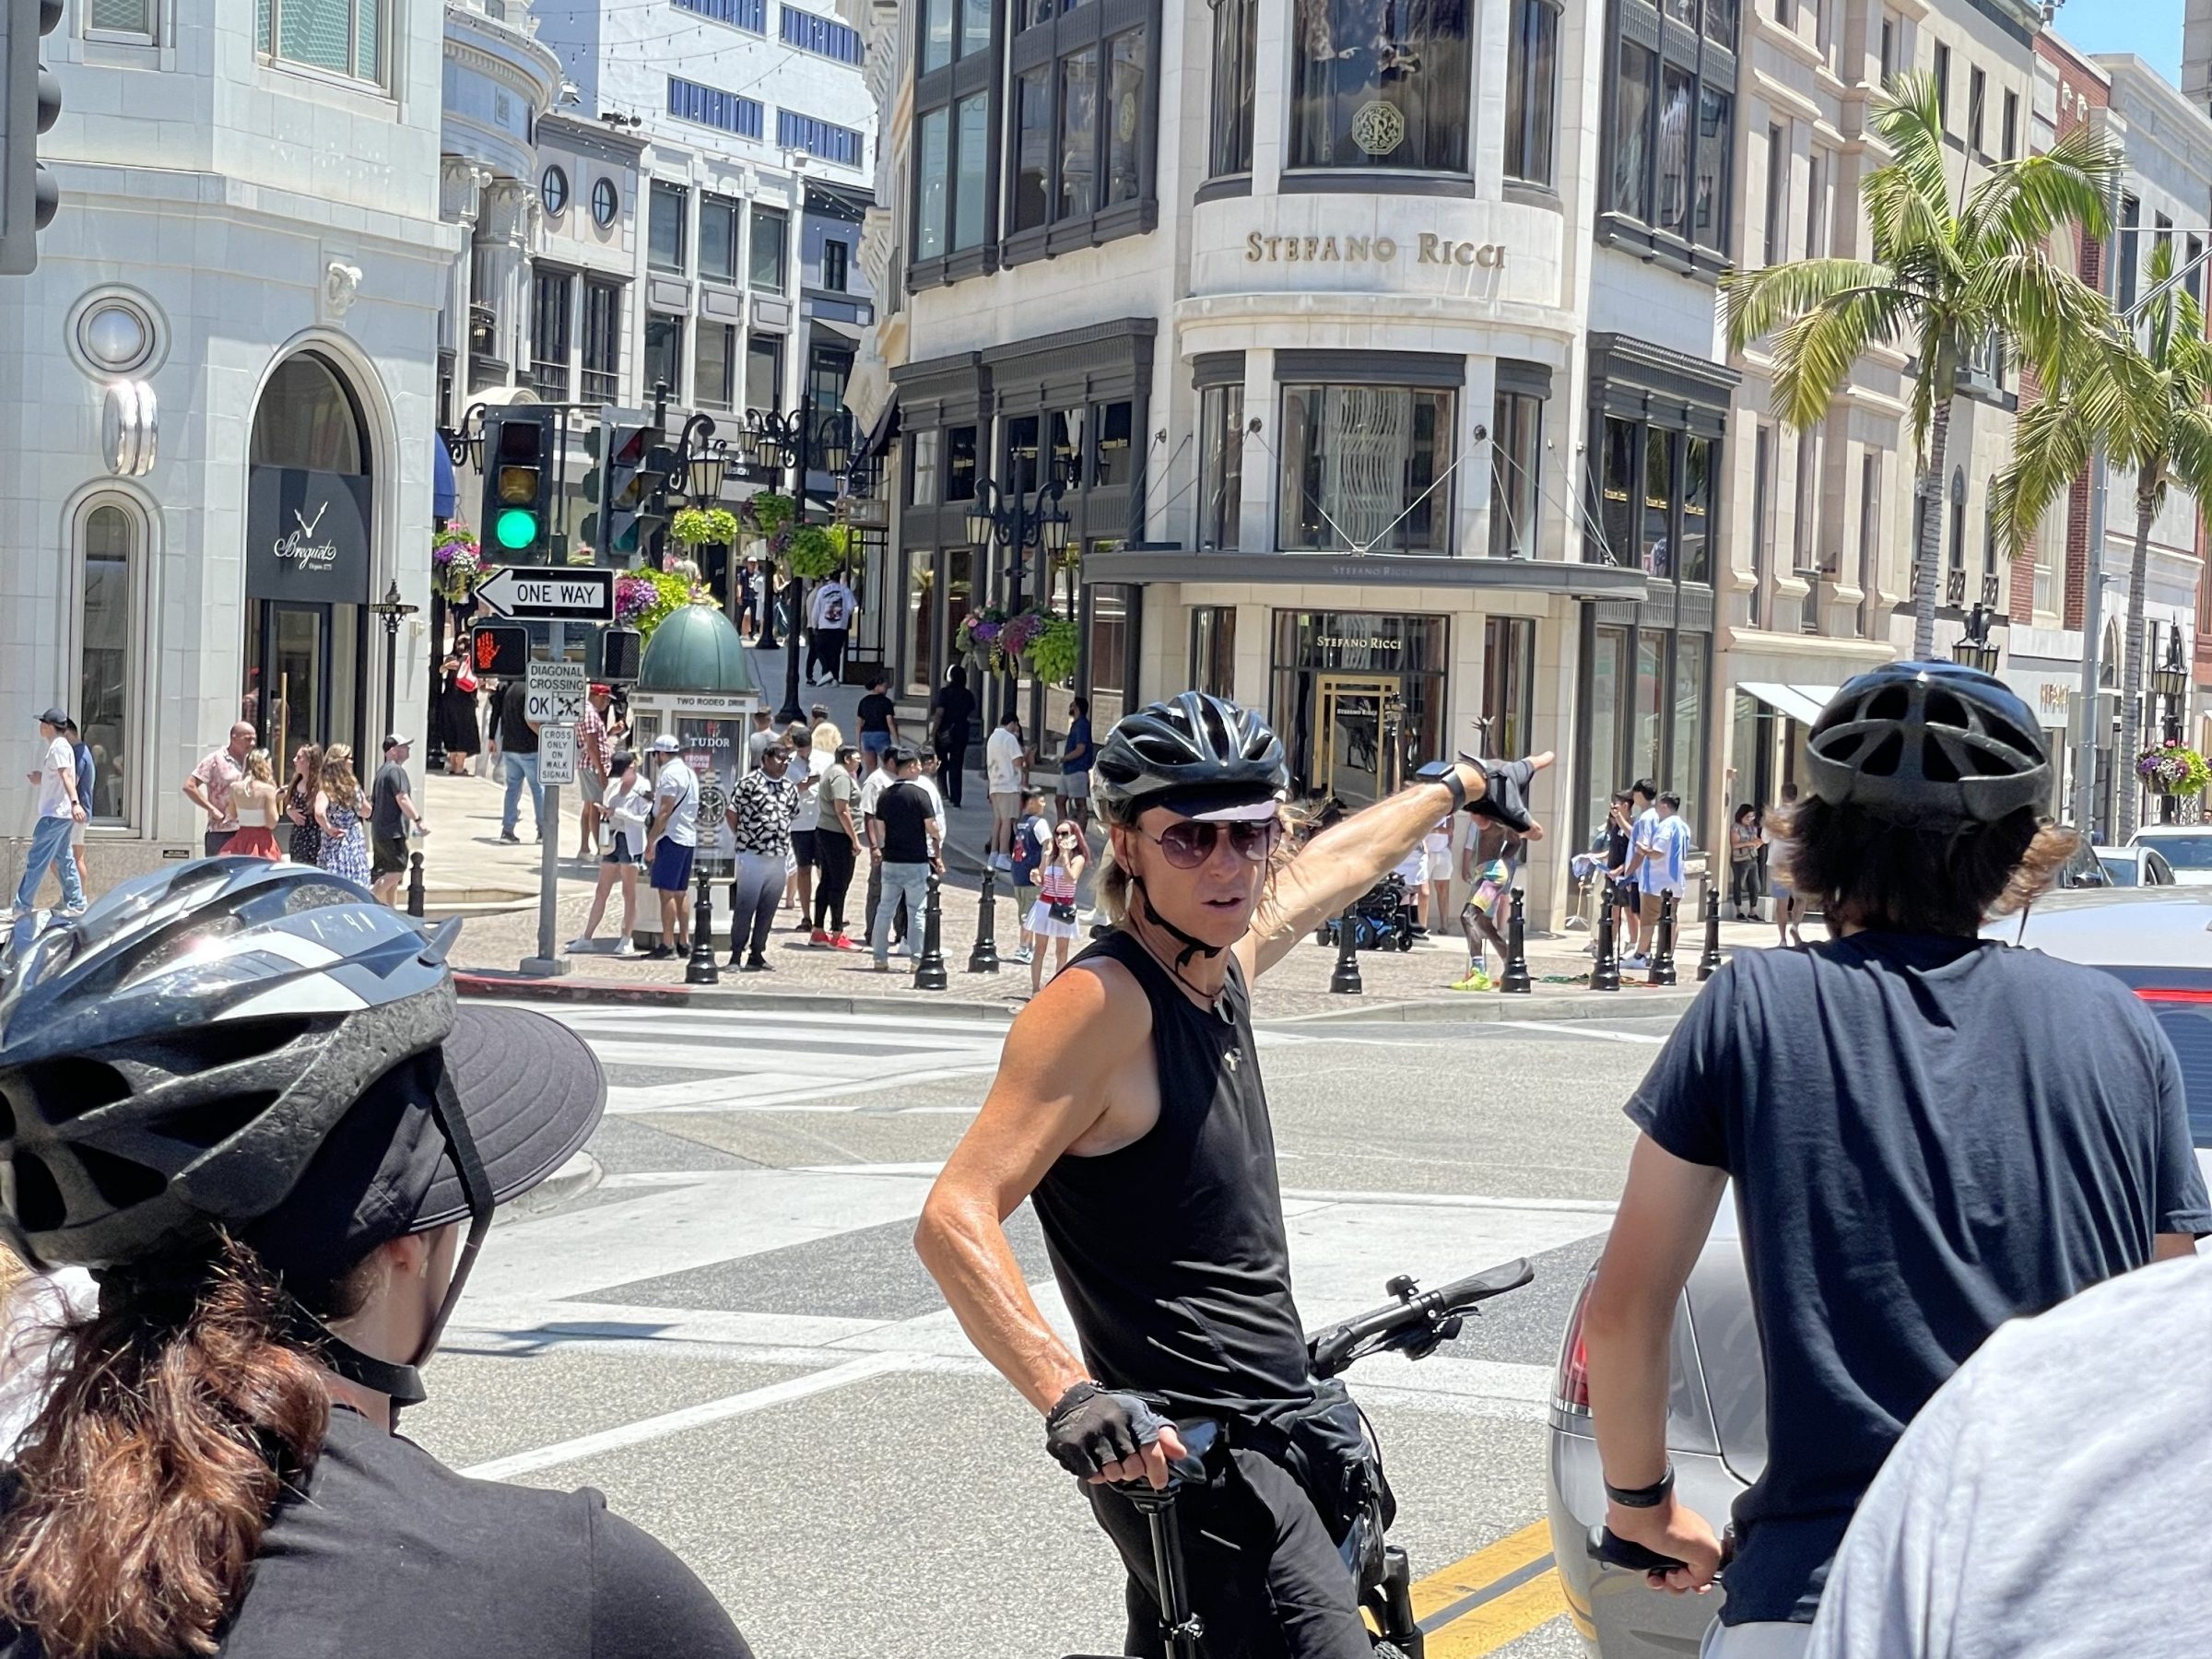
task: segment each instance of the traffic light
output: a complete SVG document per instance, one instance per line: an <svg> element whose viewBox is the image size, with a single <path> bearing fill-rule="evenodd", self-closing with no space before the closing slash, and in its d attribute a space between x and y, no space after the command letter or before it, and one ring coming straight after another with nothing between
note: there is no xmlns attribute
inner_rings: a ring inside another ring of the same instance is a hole
<svg viewBox="0 0 2212 1659"><path fill-rule="evenodd" d="M610 625L600 633L600 662L597 677L607 682L633 683L639 677L641 655L641 634L638 629Z"/></svg>
<svg viewBox="0 0 2212 1659"><path fill-rule="evenodd" d="M38 260L37 233L52 220L59 204L58 185L38 158L38 137L51 129L62 110L59 84L41 61L41 39L62 21L65 0L0 0L0 72L6 78L0 88L0 275L25 275L35 269Z"/></svg>
<svg viewBox="0 0 2212 1659"><path fill-rule="evenodd" d="M481 677L510 678L526 676L531 655L530 633L526 628L514 624L482 624L472 629L471 649L475 671Z"/></svg>
<svg viewBox="0 0 2212 1659"><path fill-rule="evenodd" d="M485 444L483 538L504 562L522 564L549 562L552 541L550 527L553 480L554 410L524 406L488 414Z"/></svg>
<svg viewBox="0 0 2212 1659"><path fill-rule="evenodd" d="M597 502L599 540L594 543L604 562L626 566L633 556L647 552L645 524L649 521L658 481L644 465L657 443L658 432L641 413L609 408L602 411L600 464L595 470L597 489L588 497Z"/></svg>

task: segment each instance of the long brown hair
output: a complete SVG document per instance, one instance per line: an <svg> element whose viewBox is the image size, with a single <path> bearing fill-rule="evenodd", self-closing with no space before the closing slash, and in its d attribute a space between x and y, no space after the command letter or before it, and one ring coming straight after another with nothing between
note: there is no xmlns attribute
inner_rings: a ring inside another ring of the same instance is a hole
<svg viewBox="0 0 2212 1659"><path fill-rule="evenodd" d="M335 805L358 811L360 798L359 785L353 768L353 752L349 746L333 743L322 755L318 784Z"/></svg>
<svg viewBox="0 0 2212 1659"><path fill-rule="evenodd" d="M303 806L312 806L313 797L319 787L324 751L319 744L308 743L300 746L295 753L295 768L291 787L299 792L299 797Z"/></svg>
<svg viewBox="0 0 2212 1659"><path fill-rule="evenodd" d="M248 1247L221 1236L145 1263L101 1272L98 1311L54 1332L54 1382L17 1456L14 1492L0 1523L0 1616L36 1634L47 1659L181 1659L216 1652L219 1630L235 1614L272 1511L287 1488L302 1488L322 1449L331 1406L320 1372L288 1333L285 1290ZM329 1318L359 1312L368 1280L359 1271L310 1299Z"/></svg>

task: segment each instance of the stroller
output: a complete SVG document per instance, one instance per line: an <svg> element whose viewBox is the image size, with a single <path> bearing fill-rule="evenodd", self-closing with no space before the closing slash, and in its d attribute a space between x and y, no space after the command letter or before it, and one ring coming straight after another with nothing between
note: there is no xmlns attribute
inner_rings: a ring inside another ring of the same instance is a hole
<svg viewBox="0 0 2212 1659"><path fill-rule="evenodd" d="M1395 949L1401 952L1411 951L1417 934L1415 915L1403 877L1392 872L1354 903L1350 910L1354 947L1358 950ZM1335 915L1323 922L1315 932L1316 942L1331 949L1337 948L1344 917Z"/></svg>

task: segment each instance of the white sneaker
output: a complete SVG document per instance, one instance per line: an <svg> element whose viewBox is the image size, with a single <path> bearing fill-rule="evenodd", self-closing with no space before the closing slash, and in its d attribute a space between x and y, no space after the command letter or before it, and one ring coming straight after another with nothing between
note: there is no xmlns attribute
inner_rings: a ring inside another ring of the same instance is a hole
<svg viewBox="0 0 2212 1659"><path fill-rule="evenodd" d="M991 855L992 867L996 871L1010 872L1013 866L1010 855L1001 853L995 853Z"/></svg>
<svg viewBox="0 0 2212 1659"><path fill-rule="evenodd" d="M1618 966L1623 969L1649 969L1649 958L1641 952L1619 959Z"/></svg>

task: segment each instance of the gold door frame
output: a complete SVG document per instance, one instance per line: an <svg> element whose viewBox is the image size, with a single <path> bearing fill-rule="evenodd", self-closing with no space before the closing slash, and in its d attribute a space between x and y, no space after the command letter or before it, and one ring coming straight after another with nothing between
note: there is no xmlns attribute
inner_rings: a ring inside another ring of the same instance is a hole
<svg viewBox="0 0 2212 1659"><path fill-rule="evenodd" d="M1325 670L1315 675L1315 749L1314 782L1323 795L1332 795L1339 759L1335 710L1339 701L1350 697L1371 698L1375 703L1376 751L1372 766L1378 800L1396 787L1394 746L1385 740L1386 710L1389 700L1400 694L1401 676Z"/></svg>

